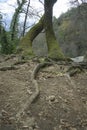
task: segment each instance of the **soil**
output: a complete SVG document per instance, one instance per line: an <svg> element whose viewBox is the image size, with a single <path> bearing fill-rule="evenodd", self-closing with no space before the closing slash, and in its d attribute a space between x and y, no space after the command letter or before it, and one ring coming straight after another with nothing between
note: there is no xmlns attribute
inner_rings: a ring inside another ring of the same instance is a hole
<svg viewBox="0 0 87 130"><path fill-rule="evenodd" d="M87 130L87 69L79 73L75 73L71 78L67 72L68 68L69 69L70 65L65 65L61 64L61 65L54 64L50 66L48 66L40 70L37 75L36 80L40 89L40 93L38 97L35 99L33 103L29 104L25 111L26 104L31 100L29 100L36 90L31 78L32 73L37 64L40 64L35 60L28 60L24 62L21 62L21 60L20 56L14 55L10 56L0 56L0 130Z"/></svg>

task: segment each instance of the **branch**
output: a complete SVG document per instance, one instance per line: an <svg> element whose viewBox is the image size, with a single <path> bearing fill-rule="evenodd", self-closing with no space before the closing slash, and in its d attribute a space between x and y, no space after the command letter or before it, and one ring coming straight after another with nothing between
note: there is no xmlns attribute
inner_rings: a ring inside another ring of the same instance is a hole
<svg viewBox="0 0 87 130"><path fill-rule="evenodd" d="M45 4L40 0L38 1L43 5Z"/></svg>
<svg viewBox="0 0 87 130"><path fill-rule="evenodd" d="M17 4L20 5L20 3L21 5L20 0L17 0Z"/></svg>
<svg viewBox="0 0 87 130"><path fill-rule="evenodd" d="M24 36L26 28L25 30L26 26L26 24L28 15L30 3L30 0L29 1L27 7L27 11L26 11L24 23L23 27L23 31L22 36Z"/></svg>

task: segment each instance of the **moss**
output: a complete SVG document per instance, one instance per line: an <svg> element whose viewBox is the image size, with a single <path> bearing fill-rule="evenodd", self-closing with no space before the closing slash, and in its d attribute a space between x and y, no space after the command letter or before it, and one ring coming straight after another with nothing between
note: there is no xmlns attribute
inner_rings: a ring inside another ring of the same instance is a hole
<svg viewBox="0 0 87 130"><path fill-rule="evenodd" d="M48 47L48 57L49 57L56 60L63 59L65 58L60 48L55 36L53 30L51 29L49 29L46 34L47 43Z"/></svg>

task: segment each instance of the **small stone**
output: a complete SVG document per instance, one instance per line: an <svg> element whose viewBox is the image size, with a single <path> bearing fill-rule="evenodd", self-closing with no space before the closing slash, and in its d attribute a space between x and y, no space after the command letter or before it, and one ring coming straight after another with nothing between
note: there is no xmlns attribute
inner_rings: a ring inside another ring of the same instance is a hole
<svg viewBox="0 0 87 130"><path fill-rule="evenodd" d="M41 112L37 115L42 116L43 114L43 112Z"/></svg>
<svg viewBox="0 0 87 130"><path fill-rule="evenodd" d="M32 94L31 90L27 90L27 92L30 96Z"/></svg>
<svg viewBox="0 0 87 130"><path fill-rule="evenodd" d="M9 120L12 122L10 123L14 123L15 122L15 118L14 117L10 117Z"/></svg>
<svg viewBox="0 0 87 130"><path fill-rule="evenodd" d="M37 125L36 124L35 129L39 129L39 126Z"/></svg>
<svg viewBox="0 0 87 130"><path fill-rule="evenodd" d="M55 96L54 95L50 95L52 96L49 96L49 100L52 102L56 101L55 100Z"/></svg>
<svg viewBox="0 0 87 130"><path fill-rule="evenodd" d="M3 116L7 116L9 114L4 110L1 111L1 112Z"/></svg>
<svg viewBox="0 0 87 130"><path fill-rule="evenodd" d="M55 99L55 103L59 103L58 99Z"/></svg>
<svg viewBox="0 0 87 130"><path fill-rule="evenodd" d="M22 129L28 129L30 127L27 126L23 126Z"/></svg>
<svg viewBox="0 0 87 130"><path fill-rule="evenodd" d="M28 116L29 115L32 113L29 111L26 112Z"/></svg>

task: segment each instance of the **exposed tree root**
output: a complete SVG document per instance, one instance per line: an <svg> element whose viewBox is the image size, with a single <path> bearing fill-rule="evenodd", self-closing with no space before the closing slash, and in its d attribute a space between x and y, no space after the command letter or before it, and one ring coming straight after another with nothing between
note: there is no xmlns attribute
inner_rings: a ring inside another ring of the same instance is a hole
<svg viewBox="0 0 87 130"><path fill-rule="evenodd" d="M9 55L5 56L5 57L4 61L6 61L15 57L17 56L14 54Z"/></svg>
<svg viewBox="0 0 87 130"><path fill-rule="evenodd" d="M50 62L46 62L42 63L39 63L35 68L33 71L32 76L33 79L36 79L37 74L40 69L45 67L48 66L52 65L54 63Z"/></svg>
<svg viewBox="0 0 87 130"><path fill-rule="evenodd" d="M28 61L22 60L20 61L18 61L13 64L15 65L20 65L26 63Z"/></svg>
<svg viewBox="0 0 87 130"><path fill-rule="evenodd" d="M67 71L70 77L71 77L77 74L82 72L84 70L80 67L76 67L72 66L67 70L69 71Z"/></svg>
<svg viewBox="0 0 87 130"><path fill-rule="evenodd" d="M36 79L37 74L41 68L45 67L46 66L52 65L52 63L48 62L43 62L45 63L41 63L37 65L34 69L32 73L31 80L32 78L32 82L35 88L35 92L30 98L30 104L35 101L35 99L39 96L40 92L40 89Z"/></svg>
<svg viewBox="0 0 87 130"><path fill-rule="evenodd" d="M18 68L19 67L12 66L8 66L6 67L1 67L0 70L1 71L13 70L17 70Z"/></svg>
<svg viewBox="0 0 87 130"><path fill-rule="evenodd" d="M70 76L74 76L74 75L79 73L84 72L84 69L87 69L87 63L86 62L82 62L80 63L75 63L71 65L67 71Z"/></svg>
<svg viewBox="0 0 87 130"><path fill-rule="evenodd" d="M32 83L34 87L32 88L35 88L35 92L29 97L29 100L28 98L25 104L26 105L21 106L21 110L19 110L19 111L16 115L17 120L19 120L20 121L22 117L22 114L25 113L26 113L26 112L29 108L32 103L36 100L40 93L40 87L37 82L36 77L37 79L37 75L39 71L41 68L55 64L60 65L55 61L51 60L48 62L40 63L37 65L35 67L32 73L31 77ZM69 77L68 78L71 84L73 84L70 78L70 75L68 74Z"/></svg>
<svg viewBox="0 0 87 130"><path fill-rule="evenodd" d="M18 65L26 63L26 61L22 60L24 61L18 61L13 64L10 66L8 66L0 67L0 71L2 71L13 70L17 70L19 68L14 65Z"/></svg>
<svg viewBox="0 0 87 130"><path fill-rule="evenodd" d="M52 62L53 64L62 65L68 65L72 64L72 60L71 60L68 58L63 58L65 59L62 58L58 60L54 60L48 57L47 56L45 60L49 62Z"/></svg>
<svg viewBox="0 0 87 130"><path fill-rule="evenodd" d="M79 63L73 63L75 64L71 66L75 67L73 68L78 67L83 69L87 69L87 62L81 62Z"/></svg>
<svg viewBox="0 0 87 130"><path fill-rule="evenodd" d="M36 100L40 93L40 89L36 79L37 75L37 74L41 68L45 67L46 66L52 65L52 63L48 62L43 62L45 63L41 63L36 66L33 71L31 77L31 79L35 89L35 91L31 96L29 99L29 100L26 101L25 105L23 105L21 110L16 114L16 117L19 121L20 119L22 114L26 111L27 111L31 104Z"/></svg>

